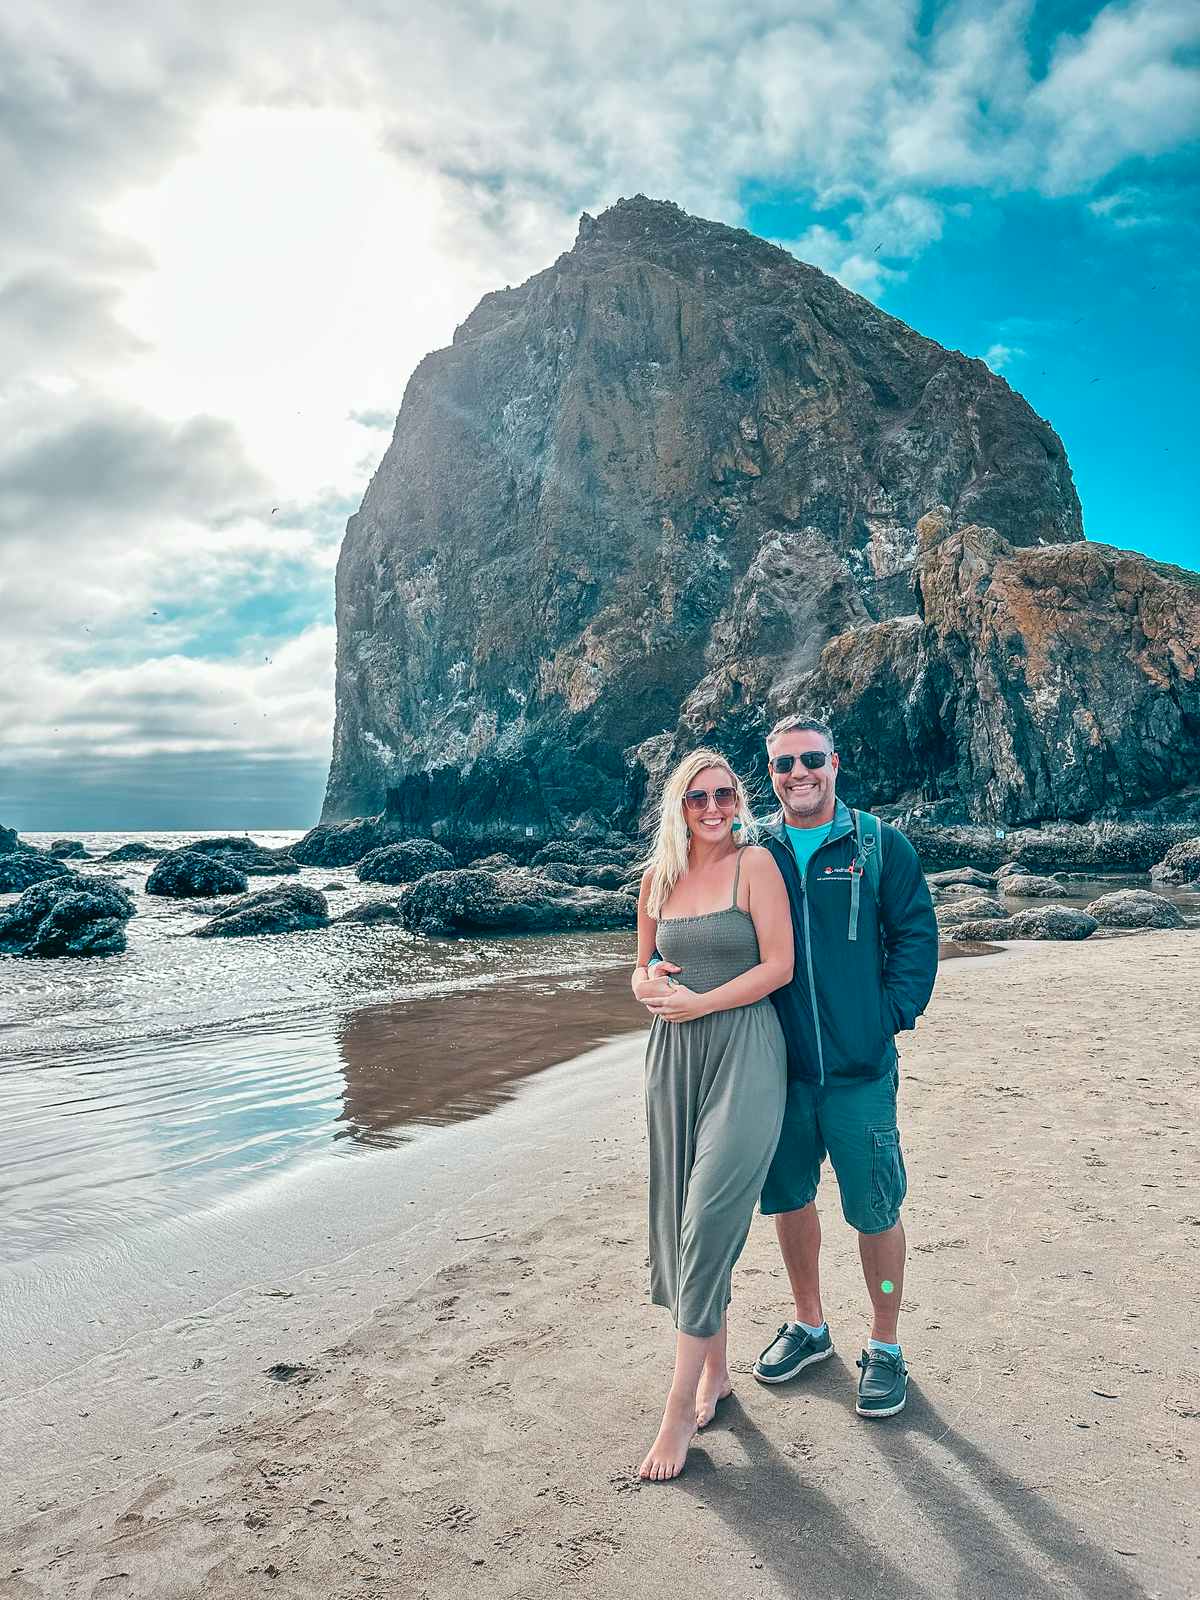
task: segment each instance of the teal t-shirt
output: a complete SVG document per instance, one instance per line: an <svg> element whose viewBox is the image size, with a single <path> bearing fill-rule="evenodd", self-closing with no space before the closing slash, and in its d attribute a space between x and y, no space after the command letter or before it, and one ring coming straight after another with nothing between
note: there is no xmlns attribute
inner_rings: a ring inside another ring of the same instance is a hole
<svg viewBox="0 0 1200 1600"><path fill-rule="evenodd" d="M786 832L792 847L801 875L805 875L809 863L814 854L828 839L833 824L832 819L827 825L810 828L796 828L786 824Z"/></svg>

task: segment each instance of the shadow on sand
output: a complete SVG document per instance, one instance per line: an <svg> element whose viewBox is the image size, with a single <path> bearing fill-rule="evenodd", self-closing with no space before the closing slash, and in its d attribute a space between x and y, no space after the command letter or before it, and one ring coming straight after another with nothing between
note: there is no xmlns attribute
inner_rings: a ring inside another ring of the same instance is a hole
<svg viewBox="0 0 1200 1600"><path fill-rule="evenodd" d="M882 1496L879 1508L851 1514L804 1475L804 1466L787 1459L764 1435L734 1397L724 1404L717 1426L729 1432L745 1451L745 1462L716 1469L703 1449L694 1451L682 1486L747 1542L786 1595L887 1595L890 1600L944 1600L950 1595L991 1600L1061 1600L1065 1580L1095 1600L1151 1600L1143 1586L1045 1500L949 1424L912 1383L905 1412L885 1422L862 1422L870 1441L893 1472L906 1498ZM908 1515L907 1501L916 1502L958 1563L952 1580L939 1570L920 1571L888 1554L889 1529ZM807 1381L818 1392L834 1382L850 1388L849 1374L838 1360ZM958 1470L930 1459L935 1449L952 1455Z"/></svg>

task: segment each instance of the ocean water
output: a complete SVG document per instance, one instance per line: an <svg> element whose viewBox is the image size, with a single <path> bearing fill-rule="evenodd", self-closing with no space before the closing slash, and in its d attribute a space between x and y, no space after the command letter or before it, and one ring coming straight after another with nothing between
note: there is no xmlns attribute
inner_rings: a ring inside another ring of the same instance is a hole
<svg viewBox="0 0 1200 1600"><path fill-rule="evenodd" d="M188 936L221 901L173 901L143 894L152 863L79 862L77 869L114 879L132 891L137 909L123 956L32 961L0 956L0 1214L0 1266L92 1253L116 1240L132 1251L139 1230L214 1207L306 1162L360 1158L416 1139L436 1124L478 1116L516 1094L524 1077L620 1034L645 1028L647 1018L628 993L633 932L430 941L394 926L347 925L283 936L201 941ZM353 870L302 868L298 881L326 890L332 916L362 901L395 896L394 886L359 884ZM91 833L77 836L97 856L133 839L174 849L201 834ZM1067 883L1061 900L1080 905L1132 878ZM1187 918L1200 925L1200 893L1174 891ZM298 831L254 834L267 847L293 842ZM255 877L251 890L296 878ZM49 844L51 835L25 834L30 843Z"/></svg>
<svg viewBox="0 0 1200 1600"><path fill-rule="evenodd" d="M283 936L203 941L188 937L225 900L177 900L144 895L152 863L72 862L79 871L113 879L133 892L137 913L127 926L128 950L121 956L32 960L0 956L0 1215L0 1264L66 1251L210 1204L302 1160L351 1156L417 1137L424 1126L484 1112L530 1071L642 1022L627 993L632 933L428 940L396 926L347 925ZM251 891L295 880L325 890L332 917L363 901L395 897L395 886L360 884L352 870L321 867L282 877L253 877ZM202 833L93 833L74 835L96 856L134 839L175 849ZM255 833L256 843L278 847L301 837L296 831ZM53 836L23 833L25 841L46 846Z"/></svg>

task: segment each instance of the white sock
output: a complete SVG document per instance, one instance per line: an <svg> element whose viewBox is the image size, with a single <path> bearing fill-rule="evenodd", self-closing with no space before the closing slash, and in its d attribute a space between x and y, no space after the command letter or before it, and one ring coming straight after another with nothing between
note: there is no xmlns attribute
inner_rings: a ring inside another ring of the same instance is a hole
<svg viewBox="0 0 1200 1600"><path fill-rule="evenodd" d="M824 1331L827 1325L825 1321L818 1325L811 1325L798 1321L793 1325L811 1336L815 1336Z"/></svg>
<svg viewBox="0 0 1200 1600"><path fill-rule="evenodd" d="M868 1341L868 1348L883 1351L896 1356L901 1356L901 1348L899 1344L892 1344L880 1341L872 1337Z"/></svg>

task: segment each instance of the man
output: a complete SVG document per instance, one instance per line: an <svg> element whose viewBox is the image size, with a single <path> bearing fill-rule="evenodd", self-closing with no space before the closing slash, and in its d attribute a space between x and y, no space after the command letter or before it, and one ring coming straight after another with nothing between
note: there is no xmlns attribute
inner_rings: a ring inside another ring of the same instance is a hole
<svg viewBox="0 0 1200 1600"><path fill-rule="evenodd" d="M788 888L795 942L793 982L773 994L788 1048L788 1098L781 1137L762 1193L761 1210L773 1216L795 1303L795 1320L784 1324L753 1366L754 1376L764 1383L782 1383L834 1353L821 1302L819 1272L821 1229L815 1201L823 1158L828 1154L838 1182L843 1215L856 1232L872 1310L871 1334L861 1357L856 1410L865 1417L896 1415L906 1403L907 1369L897 1337L906 1249L900 1214L907 1183L896 1118L898 1064L893 1035L912 1028L931 996L937 970L938 932L932 902L916 853L902 832L869 816L853 814L835 795L839 760L830 728L815 718L792 715L776 724L766 739L772 786L782 809L761 827L761 840L777 860ZM651 983L679 969L660 961Z"/></svg>

